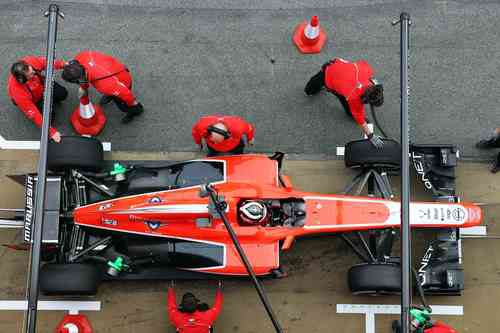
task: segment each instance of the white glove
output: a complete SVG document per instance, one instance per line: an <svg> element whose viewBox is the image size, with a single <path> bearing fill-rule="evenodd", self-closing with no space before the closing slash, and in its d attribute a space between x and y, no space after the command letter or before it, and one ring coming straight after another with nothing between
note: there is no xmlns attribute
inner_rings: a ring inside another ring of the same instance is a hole
<svg viewBox="0 0 500 333"><path fill-rule="evenodd" d="M84 88L79 87L78 92L78 98L81 98L88 95L88 90L86 89L82 89Z"/></svg>
<svg viewBox="0 0 500 333"><path fill-rule="evenodd" d="M369 138L370 142L375 148L380 149L383 147L384 143L379 135L377 135L373 133L372 133L368 135L368 140Z"/></svg>

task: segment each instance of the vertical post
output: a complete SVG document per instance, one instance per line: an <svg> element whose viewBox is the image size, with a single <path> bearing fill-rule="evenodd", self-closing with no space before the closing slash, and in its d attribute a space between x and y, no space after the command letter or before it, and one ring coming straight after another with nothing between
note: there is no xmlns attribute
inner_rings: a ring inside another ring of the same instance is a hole
<svg viewBox="0 0 500 333"><path fill-rule="evenodd" d="M34 230L31 243L29 275L27 284L27 300L28 304L27 309L25 326L23 331L27 333L36 333L36 320L39 289L39 277L40 259L45 201L47 168L46 170L47 156L47 148L49 137L49 127L52 108L53 86L53 68L55 49L58 16L62 15L59 11L59 7L52 3L45 15L49 17L48 26L47 49L46 56L47 64L45 72L46 72L43 108L43 118L39 157L37 172L38 176L36 191L35 216Z"/></svg>
<svg viewBox="0 0 500 333"><path fill-rule="evenodd" d="M401 73L400 81L401 89L401 145L402 149L401 158L401 220L401 265L402 271L401 275L402 281L401 308L401 321L403 333L409 333L411 324L410 311L412 290L411 281L411 233L409 220L410 200L410 180L409 169L410 165L409 156L409 127L408 104L409 92L408 69L409 31L409 26L411 23L409 14L405 12L401 13L399 22L401 27L400 41Z"/></svg>

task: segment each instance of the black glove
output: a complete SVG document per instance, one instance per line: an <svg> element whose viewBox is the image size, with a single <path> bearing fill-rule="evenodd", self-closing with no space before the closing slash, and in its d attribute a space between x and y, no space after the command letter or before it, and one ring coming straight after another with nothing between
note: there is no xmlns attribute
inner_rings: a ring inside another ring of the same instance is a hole
<svg viewBox="0 0 500 333"><path fill-rule="evenodd" d="M378 135L373 134L375 133L370 133L368 136L368 138L370 142L375 148L380 149L382 148L384 144L380 136Z"/></svg>

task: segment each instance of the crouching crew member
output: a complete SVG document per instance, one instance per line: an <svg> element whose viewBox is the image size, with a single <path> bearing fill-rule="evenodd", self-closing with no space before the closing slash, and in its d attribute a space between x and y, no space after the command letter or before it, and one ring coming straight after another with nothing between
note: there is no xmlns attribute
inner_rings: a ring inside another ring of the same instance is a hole
<svg viewBox="0 0 500 333"><path fill-rule="evenodd" d="M500 128L496 128L493 132L491 136L487 139L479 141L476 145L477 148L482 149L487 149L500 148ZM491 173L497 173L500 169L500 154L499 152L490 169Z"/></svg>
<svg viewBox="0 0 500 333"><path fill-rule="evenodd" d="M253 145L254 137L254 127L239 116L220 116L214 115L212 116L204 116L192 127L192 135L195 142L202 148L202 140L204 139L206 143L208 151L208 156L243 154L245 145L244 136L245 136L249 144Z"/></svg>
<svg viewBox="0 0 500 333"><path fill-rule="evenodd" d="M337 96L347 114L353 118L370 140L375 147L380 148L383 146L383 142L379 136L373 133L369 128L365 119L365 115L364 104L368 104L378 107L383 104L383 87L373 77L373 69L367 62L362 60L354 62L350 62L340 58L336 58L322 66L321 71L312 77L307 84L304 90L307 95L313 95L319 93L324 86L330 92Z"/></svg>
<svg viewBox="0 0 500 333"><path fill-rule="evenodd" d="M45 57L39 56L27 56L12 64L7 85L8 93L12 101L25 115L29 119L34 122L37 127L41 127L43 121L42 117L44 92L45 88L44 84L45 78L42 73L46 68L47 63ZM61 85L54 81L53 88L53 102L57 103L65 100L68 94L67 90ZM60 132L53 127L50 127L49 137L56 142L60 142L61 138ZM54 60L54 70L62 69L65 64L64 60Z"/></svg>
<svg viewBox="0 0 500 333"><path fill-rule="evenodd" d="M97 91L103 95L100 102L101 105L106 104L113 100L119 109L126 114L121 123L129 123L135 117L143 112L143 105L137 101L131 90L132 84L132 77L127 67L113 57L97 51L83 51L75 56L64 68L62 78L68 82L80 84L82 89L86 89L90 83Z"/></svg>
<svg viewBox="0 0 500 333"><path fill-rule="evenodd" d="M219 286L216 294L215 303L211 309L206 303L202 303L191 293L185 293L178 308L176 303L175 292L171 286L168 290L168 312L171 323L176 327L178 333L204 333L213 332L212 325L217 318L220 312L223 300L221 289L221 284L219 281Z"/></svg>

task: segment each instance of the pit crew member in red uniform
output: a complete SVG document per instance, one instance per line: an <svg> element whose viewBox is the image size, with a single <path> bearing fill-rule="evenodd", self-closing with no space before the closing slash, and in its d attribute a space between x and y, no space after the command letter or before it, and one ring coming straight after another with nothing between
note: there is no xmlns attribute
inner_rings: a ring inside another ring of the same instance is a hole
<svg viewBox="0 0 500 333"><path fill-rule="evenodd" d="M80 84L81 91L86 89L90 83L97 91L103 95L100 102L101 105L108 104L112 99L119 109L126 114L121 123L128 123L144 111L142 104L138 102L131 90L132 84L132 77L127 67L118 60L113 57L97 51L83 51L78 54L64 67L62 77L68 82Z"/></svg>
<svg viewBox="0 0 500 333"><path fill-rule="evenodd" d="M67 314L59 324L56 328L55 333L75 333L73 332L82 333L93 333L92 327L89 321L85 315L79 314L73 315Z"/></svg>
<svg viewBox="0 0 500 333"><path fill-rule="evenodd" d="M25 115L29 119L38 127L42 126L43 97L45 88L44 84L45 78L42 72L46 69L47 62L45 57L41 56L27 56L12 64L8 79L7 86L8 94L12 101ZM68 94L66 88L54 81L53 88L53 100L54 104L65 100ZM61 135L59 131L53 127L50 127L49 137L56 142L61 141ZM64 60L54 60L54 70L62 69L65 64Z"/></svg>
<svg viewBox="0 0 500 333"><path fill-rule="evenodd" d="M364 104L370 104L379 108L383 103L383 87L373 77L373 69L367 62L363 60L352 62L339 58L335 58L322 66L322 70L312 77L307 84L304 90L307 95L314 95L321 91L324 86L330 92L337 96L347 114L353 118L370 140L373 145L378 148L383 147L383 142L380 137L372 132L367 125L365 118L365 113Z"/></svg>
<svg viewBox="0 0 500 333"><path fill-rule="evenodd" d="M221 284L219 281L219 287L216 293L215 303L211 309L206 303L202 303L191 293L187 293L183 295L181 304L177 307L174 289L171 286L168 290L168 313L172 325L176 327L178 333L207 333L213 331L212 327L213 323L217 318L220 312L223 300L221 289Z"/></svg>
<svg viewBox="0 0 500 333"><path fill-rule="evenodd" d="M451 327L441 322L437 321L435 322L434 322L432 327L430 328L424 329L423 333L456 333L458 332Z"/></svg>
<svg viewBox="0 0 500 333"><path fill-rule="evenodd" d="M240 154L244 152L245 143L243 137L245 136L249 144L253 145L254 139L254 127L242 118L237 116L225 116L213 115L211 116L204 116L192 127L192 135L195 142L202 148L202 140L204 139L206 143L208 151L208 156Z"/></svg>

